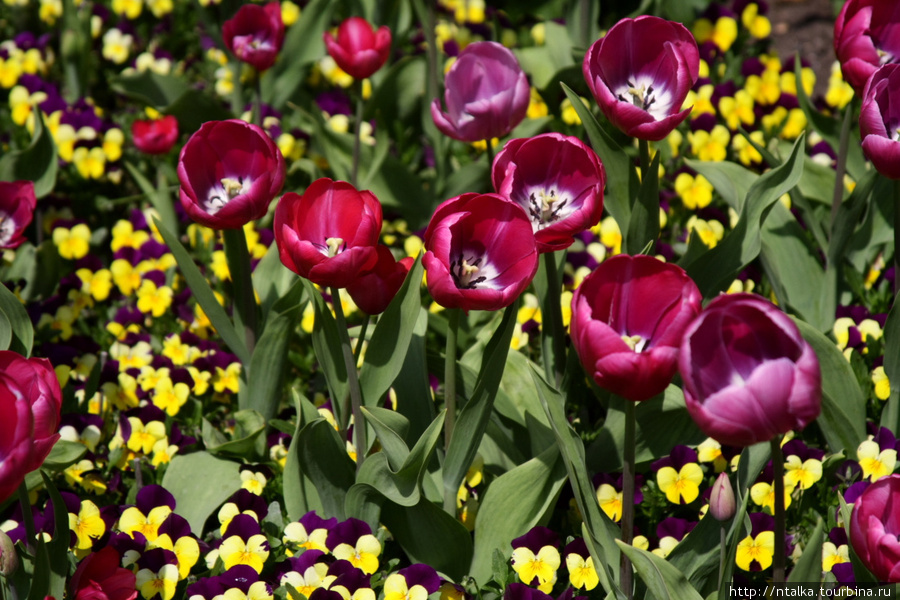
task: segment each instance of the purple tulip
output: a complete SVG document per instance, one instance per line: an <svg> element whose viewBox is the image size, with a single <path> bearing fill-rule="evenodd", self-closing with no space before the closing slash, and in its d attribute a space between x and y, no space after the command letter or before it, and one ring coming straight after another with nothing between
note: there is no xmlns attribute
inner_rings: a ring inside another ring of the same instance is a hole
<svg viewBox="0 0 900 600"><path fill-rule="evenodd" d="M900 475L895 474L882 478L870 485L854 503L850 524L850 542L854 550L865 565L880 582L900 583L900 542L897 537L900 533L900 511L896 510L900 502Z"/></svg>
<svg viewBox="0 0 900 600"><path fill-rule="evenodd" d="M835 53L840 63L844 79L853 87L857 94L861 93L872 74L882 65L896 61L900 55L900 3L879 0L848 0L843 6L835 22L833 40Z"/></svg>
<svg viewBox="0 0 900 600"><path fill-rule="evenodd" d="M571 338L587 374L601 387L632 401L646 400L664 391L677 369L678 351L684 330L700 311L702 297L696 285L679 266L662 262L650 256L617 255L605 261L586 277L572 298Z"/></svg>
<svg viewBox="0 0 900 600"><path fill-rule="evenodd" d="M900 94L900 64L888 64L876 70L866 84L864 90L859 122L863 152L881 174L892 179L900 179L900 141L898 141L898 128L900 128L900 103L890 100Z"/></svg>
<svg viewBox="0 0 900 600"><path fill-rule="evenodd" d="M472 142L504 137L525 118L530 99L530 87L526 77L513 53L499 43L484 41L470 44L459 56L446 75L444 99L447 108L446 112L442 111L440 100L435 98L431 106L432 117L438 129L447 136L465 142Z"/></svg>
<svg viewBox="0 0 900 600"><path fill-rule="evenodd" d="M651 16L641 16L634 19L622 19L588 50L583 62L583 74L602 112L611 123L630 136L649 141L660 141L690 114L691 108L681 109L685 97L699 77L699 52L695 39L682 24Z"/></svg>
<svg viewBox="0 0 900 600"><path fill-rule="evenodd" d="M530 138L510 140L496 158L491 172L495 192L524 208L531 220L539 252L544 253L566 248L573 243L575 235L597 224L602 216L605 173L602 163L593 150L577 138L556 133L547 133Z"/></svg>
<svg viewBox="0 0 900 600"><path fill-rule="evenodd" d="M720 296L714 299L684 334L679 362L687 408L701 430L724 445L745 446L772 439L776 435L803 428L820 414L821 376L817 357L789 317L771 303L756 295L740 293Z"/></svg>

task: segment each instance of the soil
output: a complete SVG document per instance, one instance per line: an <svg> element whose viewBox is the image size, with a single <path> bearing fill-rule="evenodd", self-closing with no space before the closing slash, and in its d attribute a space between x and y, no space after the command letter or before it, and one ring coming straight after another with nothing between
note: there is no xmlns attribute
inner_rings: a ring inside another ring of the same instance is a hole
<svg viewBox="0 0 900 600"><path fill-rule="evenodd" d="M769 3L769 17L772 24L772 35L775 50L784 62L791 60L798 53L803 61L813 68L817 76L816 94L824 94L835 57L833 46L834 19L835 15L832 0L774 0Z"/></svg>

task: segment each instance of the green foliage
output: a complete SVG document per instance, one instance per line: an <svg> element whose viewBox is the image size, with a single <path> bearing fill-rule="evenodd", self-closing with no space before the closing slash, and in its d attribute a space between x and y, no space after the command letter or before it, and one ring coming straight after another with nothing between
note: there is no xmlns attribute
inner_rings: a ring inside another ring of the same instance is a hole
<svg viewBox="0 0 900 600"><path fill-rule="evenodd" d="M34 133L31 143L24 149L6 152L0 159L0 181L28 180L33 182L35 194L39 199L52 192L56 183L58 164L57 149L52 136L44 123L43 117L38 110L38 114L34 120Z"/></svg>
<svg viewBox="0 0 900 600"><path fill-rule="evenodd" d="M218 508L226 500L241 487L238 463L216 457L207 452L202 451L189 454L174 456L160 483L175 497L177 513L187 520L193 533L198 536L202 535L205 522ZM197 473L203 473L204 485L197 486Z"/></svg>

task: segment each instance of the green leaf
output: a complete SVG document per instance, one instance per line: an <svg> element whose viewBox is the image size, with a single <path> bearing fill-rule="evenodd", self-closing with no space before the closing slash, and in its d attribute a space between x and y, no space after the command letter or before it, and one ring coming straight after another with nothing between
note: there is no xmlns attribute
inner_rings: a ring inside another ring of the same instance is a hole
<svg viewBox="0 0 900 600"><path fill-rule="evenodd" d="M0 310L9 327L10 339L5 346L26 357L30 356L33 344L34 332L30 318L21 301L4 285L0 285Z"/></svg>
<svg viewBox="0 0 900 600"><path fill-rule="evenodd" d="M50 478L41 470L43 482L52 502L55 525L52 539L45 546L50 568L48 578L49 588L47 595L62 599L65 591L69 565L68 555L70 532L67 507L62 497Z"/></svg>
<svg viewBox="0 0 900 600"><path fill-rule="evenodd" d="M699 522L675 547L667 556L666 560L679 571L683 573L692 586L699 592L715 589L717 584L719 560L721 549L721 529L728 524L717 521L708 511Z"/></svg>
<svg viewBox="0 0 900 600"><path fill-rule="evenodd" d="M271 244L265 255L257 264L252 273L253 285L260 299L261 314L266 318L276 301L286 295L299 278L297 274L285 267L281 261L277 244Z"/></svg>
<svg viewBox="0 0 900 600"><path fill-rule="evenodd" d="M159 219L154 218L155 224L174 257L189 287L215 329L243 365L250 365L250 356L242 336L238 334L224 309L219 303L208 283L179 239L161 223Z"/></svg>
<svg viewBox="0 0 900 600"><path fill-rule="evenodd" d="M711 297L727 287L741 270L760 254L761 246L761 228L773 205L783 194L795 186L803 171L802 151L804 147L805 136L801 136L794 145L790 158L782 165L772 169L760 177L751 187L742 206L740 219L737 224L724 240L689 264L683 266L696 283L705 297Z"/></svg>
<svg viewBox="0 0 900 600"><path fill-rule="evenodd" d="M305 425L321 418L316 409L308 399L293 390L292 394L296 410L297 420L289 448L283 472L283 495L288 518L292 521L297 521L305 514L312 510L316 510L321 514L325 514L314 485L301 469L299 452L300 444L300 432Z"/></svg>
<svg viewBox="0 0 900 600"><path fill-rule="evenodd" d="M881 416L881 426L886 427L893 431L897 431L900 424L900 303L894 303L888 314L883 332L884 344L884 370L890 384L890 394Z"/></svg>
<svg viewBox="0 0 900 600"><path fill-rule="evenodd" d="M254 410L243 409L233 413L235 424L234 433L230 441L214 428L207 420L203 418L202 427L203 439L207 449L211 454L220 455L228 455L238 458L260 457L265 448L264 444L265 440L263 434L266 428L266 420L260 413Z"/></svg>
<svg viewBox="0 0 900 600"><path fill-rule="evenodd" d="M381 445L382 451L386 456L389 464L395 470L401 467L409 455L409 449L405 440L409 427L409 421L401 414L395 411L379 407L361 407L367 423L374 429Z"/></svg>
<svg viewBox="0 0 900 600"><path fill-rule="evenodd" d="M400 289L385 311L379 318L368 344L363 365L360 371L359 379L365 405L372 407L378 404L383 396L388 391L402 368L415 327L418 314L421 309L421 287L423 268L419 258L413 265Z"/></svg>
<svg viewBox="0 0 900 600"><path fill-rule="evenodd" d="M164 109L174 102L183 94L189 90L190 86L185 79L174 75L163 75L149 70L145 70L137 73L114 77L110 82L111 89L132 99L160 110Z"/></svg>
<svg viewBox="0 0 900 600"><path fill-rule="evenodd" d="M44 123L42 113L38 109L34 124L34 131L31 143L25 149L18 151L6 152L0 159L0 181L8 181L27 180L34 182L34 190L36 197L41 198L50 193L55 186L58 168L57 149L51 134Z"/></svg>
<svg viewBox="0 0 900 600"><path fill-rule="evenodd" d="M544 89L555 81L554 76L560 71L575 64L573 57L572 44L565 26L548 20L544 22L545 30L545 41L543 45L516 49L515 54L523 70L531 76L532 84L539 89Z"/></svg>
<svg viewBox="0 0 900 600"><path fill-rule="evenodd" d="M161 222L170 231L177 231L178 226L178 222L171 199L166 188L166 181L162 171L158 172L160 186L154 186L141 172L136 166L129 162L125 161L124 165L158 214Z"/></svg>
<svg viewBox="0 0 900 600"><path fill-rule="evenodd" d="M313 347L320 366L325 376L336 417L340 424L350 417L340 414L341 404L348 392L348 377L342 353L341 341L334 316L321 294L312 283L305 278L301 278L308 297L312 300L315 316L312 335ZM361 455L365 452L360 450Z"/></svg>
<svg viewBox="0 0 900 600"><path fill-rule="evenodd" d="M845 452L846 457L855 460L857 446L866 439L866 399L857 382L850 365L836 345L824 335L805 322L794 319L803 337L812 347L818 358L822 375L822 411L816 422L819 426L832 452L837 453Z"/></svg>
<svg viewBox="0 0 900 600"><path fill-rule="evenodd" d="M342 520L346 518L344 505L347 492L354 483L355 475L355 465L347 453L344 442L329 422L324 419L317 419L304 426L297 436L297 447L300 469L313 483L318 493L324 513Z"/></svg>
<svg viewBox="0 0 900 600"><path fill-rule="evenodd" d="M566 479L566 470L557 447L552 446L540 455L505 473L493 481L486 492L476 520L474 553L469 574L482 586L492 577L491 559L495 549L500 549L508 559L512 552L511 541L541 522L546 512L553 507Z"/></svg>
<svg viewBox="0 0 900 600"><path fill-rule="evenodd" d="M825 537L824 528L825 524L821 516L817 521L816 526L812 534L804 545L803 549L803 553L792 568L787 580L790 583L815 582L821 580L822 568L822 548Z"/></svg>
<svg viewBox="0 0 900 600"><path fill-rule="evenodd" d="M205 521L235 492L242 487L239 472L239 465L234 462L217 458L206 452L202 451L173 457L165 472L161 484L175 497L177 513L188 521L194 534L202 538ZM198 486L198 474L202 474L203 484Z"/></svg>
<svg viewBox="0 0 900 600"><path fill-rule="evenodd" d="M749 190L760 176L737 163L722 161L703 161L686 158L685 163L699 174L705 177L731 208L740 211Z"/></svg>
<svg viewBox="0 0 900 600"><path fill-rule="evenodd" d="M59 439L54 445L50 452L41 467L48 470L57 471L64 469L78 461L86 452L87 448L82 443Z"/></svg>
<svg viewBox="0 0 900 600"><path fill-rule="evenodd" d="M397 411L409 419L411 439L416 439L431 423L436 413L428 376L425 337L428 327L429 313L423 307L415 317L414 332L400 373L392 386L397 398Z"/></svg>
<svg viewBox="0 0 900 600"><path fill-rule="evenodd" d="M703 600L702 596L691 586L681 571L661 558L652 553L624 543L620 540L615 540L622 552L630 559L638 575L646 584L648 591L652 593L657 600Z"/></svg>
<svg viewBox="0 0 900 600"><path fill-rule="evenodd" d="M658 190L659 184L658 170L661 153L657 152L652 160L647 172L643 177L636 202L633 206L627 234L625 238L627 243L627 252L631 254L642 253L644 247L648 244L654 244L659 235L660 227L659 211L660 207Z"/></svg>

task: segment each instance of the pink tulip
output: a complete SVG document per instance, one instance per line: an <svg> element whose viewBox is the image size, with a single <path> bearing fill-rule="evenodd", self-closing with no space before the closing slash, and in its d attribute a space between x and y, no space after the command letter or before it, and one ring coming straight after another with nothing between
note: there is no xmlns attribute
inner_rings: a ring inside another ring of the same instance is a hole
<svg viewBox="0 0 900 600"><path fill-rule="evenodd" d="M138 150L146 154L164 154L170 151L177 140L179 133L178 122L175 116L168 115L159 119L135 120L132 124L131 130L134 143Z"/></svg>
<svg viewBox="0 0 900 600"><path fill-rule="evenodd" d="M869 78L881 65L894 62L900 57L900 4L891 1L879 0L848 0L844 4L835 22L833 43L836 55L840 63L844 78L860 95Z"/></svg>
<svg viewBox="0 0 900 600"><path fill-rule="evenodd" d="M106 546L84 558L77 568L70 582L71 593L69 597L75 600L135 600L139 594L135 586L136 576L130 569L122 568L120 563L121 559L118 551L111 546Z"/></svg>
<svg viewBox="0 0 900 600"><path fill-rule="evenodd" d="M361 275L347 287L347 291L357 306L369 315L379 314L385 311L402 285L414 261L413 257L407 257L397 261L388 247L380 243L376 248L378 259L376 265L370 273Z"/></svg>
<svg viewBox="0 0 900 600"><path fill-rule="evenodd" d="M611 28L606 35L591 46L583 60L583 75L602 112L611 123L628 135L643 140L658 141L664 138L691 113L691 108L682 109L682 104L699 75L699 52L695 39L683 25L652 16L641 16L634 19L622 19Z"/></svg>
<svg viewBox="0 0 900 600"><path fill-rule="evenodd" d="M327 51L341 69L356 79L360 80L369 77L381 68L388 59L391 43L391 33L389 27L381 26L376 32L365 19L358 17L351 17L342 22L339 26L336 39L330 32L325 32L323 36Z"/></svg>
<svg viewBox="0 0 900 600"><path fill-rule="evenodd" d="M821 378L818 359L791 319L771 303L756 295L739 293L717 296L685 332L679 362L687 409L702 431L724 445L745 446L770 440L775 436L803 428L820 414Z"/></svg>
<svg viewBox="0 0 900 600"><path fill-rule="evenodd" d="M525 118L530 99L530 87L526 77L513 53L497 42L477 42L469 45L460 54L445 77L444 101L448 110L442 112L440 100L435 98L431 106L431 114L438 129L447 136L465 142L472 142L504 137Z"/></svg>
<svg viewBox="0 0 900 600"><path fill-rule="evenodd" d="M664 391L676 372L679 347L685 328L700 311L702 298L697 286L680 267L646 256L617 255L604 261L586 277L572 298L571 339L587 373L601 387L632 401L646 400Z"/></svg>
<svg viewBox="0 0 900 600"><path fill-rule="evenodd" d="M591 149L577 138L556 133L547 133L530 138L509 140L493 163L492 178L495 192L524 208L530 218L540 254L565 248L573 243L575 235L597 224L602 216L605 172L601 161Z"/></svg>
<svg viewBox="0 0 900 600"><path fill-rule="evenodd" d="M875 71L866 84L864 89L859 121L863 152L882 175L892 179L900 179L900 143L897 132L900 125L900 104L895 100L900 90L900 64L887 64Z"/></svg>
<svg viewBox="0 0 900 600"><path fill-rule="evenodd" d="M426 253L423 258L428 289L435 301L446 308L461 308L465 311L474 310L497 310L512 304L531 282L538 268L538 256L531 224L525 212L519 207L495 194L467 193L443 202L435 211L425 233L424 242Z"/></svg>
<svg viewBox="0 0 900 600"><path fill-rule="evenodd" d="M274 222L274 232L281 259L284 265L301 276L321 286L346 288L375 267L378 257L376 248L382 225L382 210L379 200L370 191L357 191L350 183L322 178L313 182L302 195L288 193L283 196L276 207Z"/></svg>
<svg viewBox="0 0 900 600"><path fill-rule="evenodd" d="M234 16L223 24L222 33L225 46L240 60L251 65L259 71L265 71L274 64L283 45L285 31L279 2L271 2L263 6L248 4L243 5Z"/></svg>
<svg viewBox="0 0 900 600"><path fill-rule="evenodd" d="M32 181L15 181L13 182L0 182L0 248L7 249L19 247L25 240L24 232L32 220L37 201Z"/></svg>
<svg viewBox="0 0 900 600"><path fill-rule="evenodd" d="M900 510L900 475L894 474L879 479L867 487L853 504L849 532L851 545L868 570L874 575L879 582L900 583Z"/></svg>
<svg viewBox="0 0 900 600"><path fill-rule="evenodd" d="M240 120L207 121L191 137L181 150L178 167L178 176L181 184L180 197L183 208L196 223L215 229L236 229L265 215L270 202L281 190L285 177L285 163L281 153L273 141L261 128Z"/></svg>

